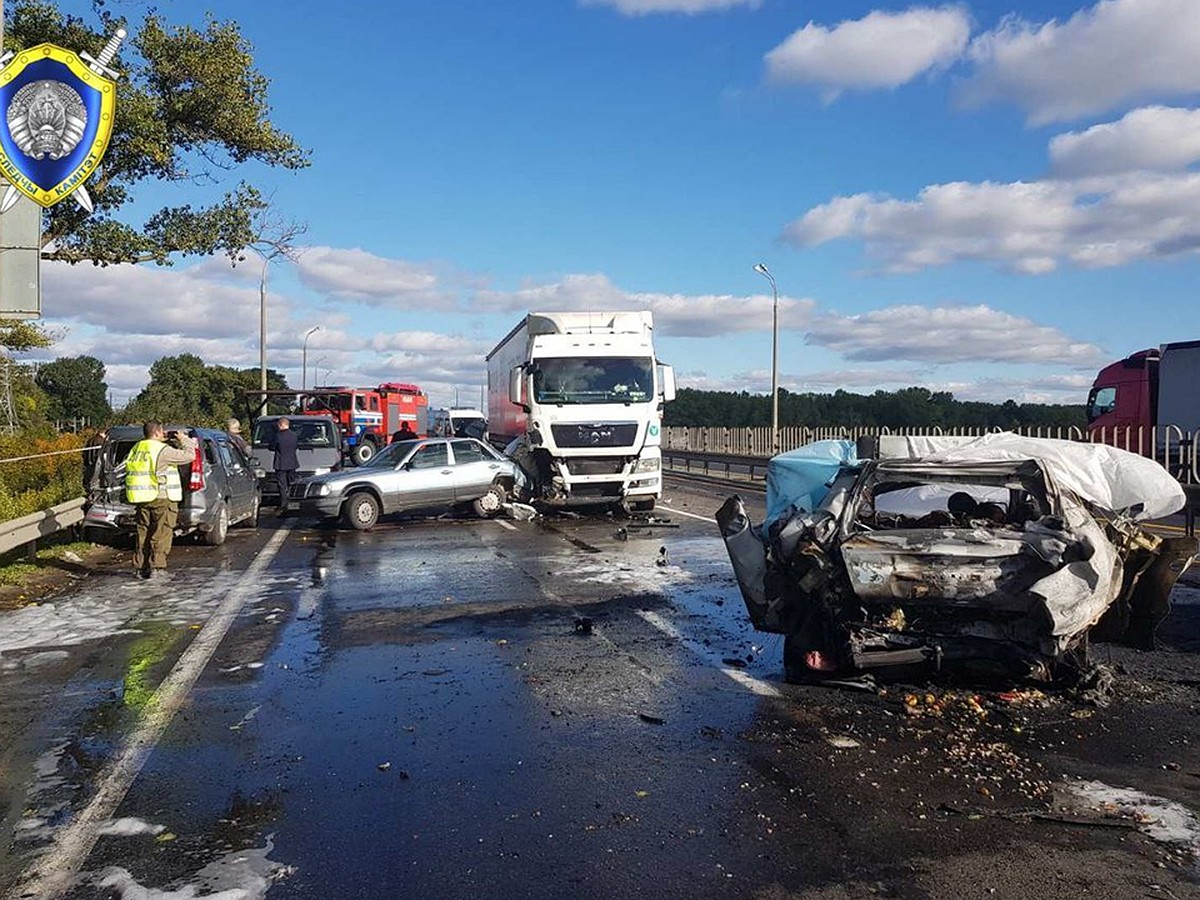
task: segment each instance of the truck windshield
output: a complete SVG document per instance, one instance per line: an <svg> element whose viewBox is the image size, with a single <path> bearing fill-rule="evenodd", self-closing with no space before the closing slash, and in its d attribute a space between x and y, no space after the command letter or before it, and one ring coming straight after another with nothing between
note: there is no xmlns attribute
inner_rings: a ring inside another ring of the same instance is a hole
<svg viewBox="0 0 1200 900"><path fill-rule="evenodd" d="M337 411L344 411L350 409L351 394L330 393L332 394L316 394L306 402L306 409L321 412L326 410Z"/></svg>
<svg viewBox="0 0 1200 900"><path fill-rule="evenodd" d="M537 360L533 369L533 386L535 400L540 403L573 404L608 402L644 402L651 398L653 390L654 365L651 358L601 358L542 358Z"/></svg>

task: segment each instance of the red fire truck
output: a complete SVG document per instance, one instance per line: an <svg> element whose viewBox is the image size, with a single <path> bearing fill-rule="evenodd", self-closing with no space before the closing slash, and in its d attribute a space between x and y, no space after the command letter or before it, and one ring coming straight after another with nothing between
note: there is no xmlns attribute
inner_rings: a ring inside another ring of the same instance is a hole
<svg viewBox="0 0 1200 900"><path fill-rule="evenodd" d="M336 386L314 387L303 400L304 411L332 414L338 422L350 461L357 465L367 462L382 447L390 443L392 435L406 423L417 436L427 436L428 398L417 385L405 383L384 383L375 387L359 388Z"/></svg>

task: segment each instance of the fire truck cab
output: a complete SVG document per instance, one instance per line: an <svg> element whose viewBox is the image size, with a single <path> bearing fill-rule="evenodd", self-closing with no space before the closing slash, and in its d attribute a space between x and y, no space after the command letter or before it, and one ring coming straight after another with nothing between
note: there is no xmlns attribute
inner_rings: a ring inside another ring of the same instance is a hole
<svg viewBox="0 0 1200 900"><path fill-rule="evenodd" d="M416 436L427 436L428 398L417 385L405 383L384 383L375 387L361 388L338 386L315 387L304 400L305 411L330 413L338 422L349 461L356 465L362 465L374 456L379 449L391 442L392 435L406 423Z"/></svg>

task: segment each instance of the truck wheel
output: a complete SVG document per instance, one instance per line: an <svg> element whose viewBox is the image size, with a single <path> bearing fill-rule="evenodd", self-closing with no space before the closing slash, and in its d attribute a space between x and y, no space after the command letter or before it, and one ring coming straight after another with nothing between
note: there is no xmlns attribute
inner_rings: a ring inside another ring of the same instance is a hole
<svg viewBox="0 0 1200 900"><path fill-rule="evenodd" d="M507 500L507 493L501 485L492 485L485 494L473 502L472 507L477 516L487 519L496 516L501 510L503 505Z"/></svg>
<svg viewBox="0 0 1200 900"><path fill-rule="evenodd" d="M229 526L229 519L228 508L225 503L221 503L217 515L216 520L212 528L203 534L203 539L206 544L210 546L218 546L224 543L226 538Z"/></svg>
<svg viewBox="0 0 1200 900"><path fill-rule="evenodd" d="M358 491L350 496L343 509L343 519L347 525L357 530L368 530L376 524L381 512L379 502L374 495L367 491Z"/></svg>
<svg viewBox="0 0 1200 900"><path fill-rule="evenodd" d="M365 465L368 461L376 455L377 450L374 443L369 440L363 440L354 447L351 452L351 460L354 465L359 466Z"/></svg>

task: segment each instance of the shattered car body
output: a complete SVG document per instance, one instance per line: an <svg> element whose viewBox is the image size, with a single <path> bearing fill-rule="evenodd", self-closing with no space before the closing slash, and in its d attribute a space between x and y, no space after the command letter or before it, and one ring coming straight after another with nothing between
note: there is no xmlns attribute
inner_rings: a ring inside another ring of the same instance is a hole
<svg viewBox="0 0 1200 900"><path fill-rule="evenodd" d="M815 672L855 672L913 667L965 670L974 674L1040 680L1085 667L1089 636L1152 644L1154 630L1168 612L1170 589L1197 550L1195 538L1161 538L1143 529L1137 520L1171 514L1183 504L1183 494L1175 480L1152 461L1111 448L992 434L984 439L900 439L879 459L855 460L851 444L834 477L813 493L810 483L793 492L800 500L787 505L777 489L767 504L777 514L759 529L751 526L740 498L730 498L717 514L754 627L786 635L785 662L790 677L805 677ZM807 461L789 461L802 474ZM824 494L812 507L804 500Z"/></svg>

